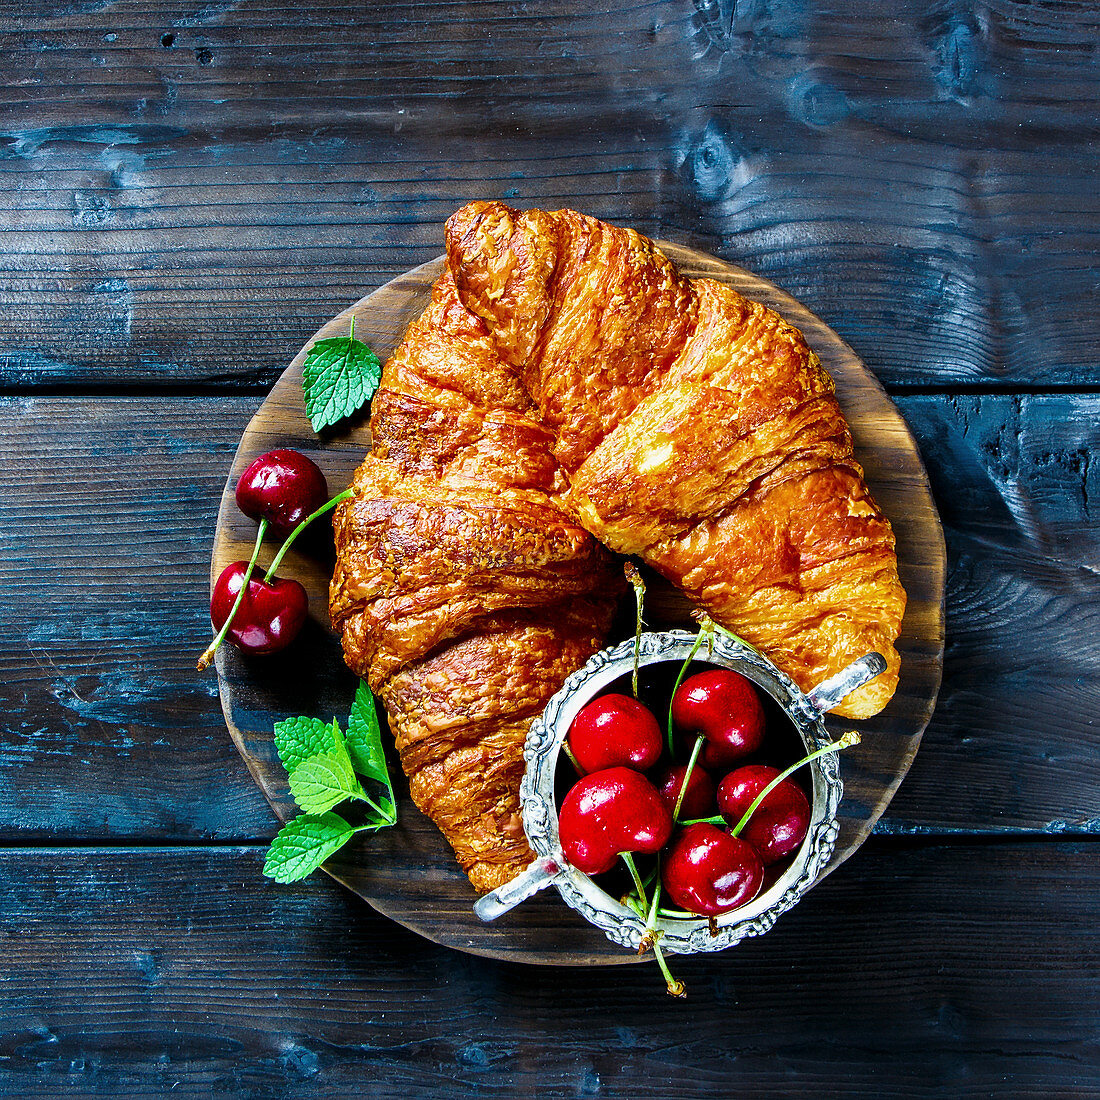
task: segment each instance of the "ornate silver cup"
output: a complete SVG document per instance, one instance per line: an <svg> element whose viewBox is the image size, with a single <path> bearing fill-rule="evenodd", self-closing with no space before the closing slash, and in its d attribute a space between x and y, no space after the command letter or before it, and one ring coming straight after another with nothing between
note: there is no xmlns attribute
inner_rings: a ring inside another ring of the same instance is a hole
<svg viewBox="0 0 1100 1100"><path fill-rule="evenodd" d="M569 677L530 728L525 745L526 770L519 789L524 829L537 858L523 874L478 900L473 909L482 920L492 920L552 883L568 905L624 947L636 949L648 930L638 915L602 890L591 878L570 865L559 845L555 776L561 747L580 708L634 667L635 641L629 640L594 655L582 668ZM811 760L812 794L808 834L788 867L771 887L740 908L718 917L714 925L705 918L680 919L658 918L661 949L670 954L722 950L749 936L763 934L821 876L832 853L838 830L836 814L843 790L835 752ZM760 652L718 631L711 648L700 651L699 660L738 671L778 703L793 724L808 754L830 742L822 716L852 691L885 670L886 662L878 653L869 653L806 694ZM642 634L638 665L646 666L662 662L684 662L697 638L686 631Z"/></svg>

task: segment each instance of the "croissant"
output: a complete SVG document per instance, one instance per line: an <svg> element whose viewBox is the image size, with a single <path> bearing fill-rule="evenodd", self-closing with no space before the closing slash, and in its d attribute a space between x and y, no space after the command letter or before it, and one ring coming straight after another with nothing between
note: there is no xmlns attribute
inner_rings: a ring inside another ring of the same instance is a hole
<svg viewBox="0 0 1100 1100"><path fill-rule="evenodd" d="M887 658L887 671L848 697L836 713L860 719L885 707L898 683L900 658L895 646L905 605L890 524L868 492L829 376L799 332L774 312L709 279L685 279L648 239L569 210L518 212L499 202L469 204L450 217L446 232L448 267L462 305L484 322L503 360L512 367L554 438L553 454L570 483L563 501L585 528L612 550L641 557L717 621L758 647L806 690L871 649Z"/></svg>
<svg viewBox="0 0 1100 1100"><path fill-rule="evenodd" d="M885 706L899 681L896 639L905 605L890 526L866 488L830 378L799 332L772 311L713 281L684 279L650 241L572 211L520 213L500 203L474 203L459 210L446 224L447 268L434 287L431 303L386 364L371 410L372 449L353 479L354 496L334 513L337 558L329 607L349 664L383 698L413 799L441 828L477 890L489 890L511 878L530 860L517 807L523 741L530 722L570 673L604 643L622 584L608 550L640 556L716 619L764 651L806 689L873 649L887 657L887 671L846 699L838 714L865 718Z"/></svg>
<svg viewBox="0 0 1100 1100"><path fill-rule="evenodd" d="M558 500L568 486L552 454L553 438L512 370L502 361L482 322L459 304L453 281L445 275L434 287L431 303L385 365L369 418L373 447L353 478L354 495L334 513L337 562L330 590L330 614L342 638L346 662L383 700L413 801L440 827L477 890L487 892L518 874L532 860L519 817L518 790L526 728L565 679L604 643L623 581L609 553L565 512Z"/></svg>

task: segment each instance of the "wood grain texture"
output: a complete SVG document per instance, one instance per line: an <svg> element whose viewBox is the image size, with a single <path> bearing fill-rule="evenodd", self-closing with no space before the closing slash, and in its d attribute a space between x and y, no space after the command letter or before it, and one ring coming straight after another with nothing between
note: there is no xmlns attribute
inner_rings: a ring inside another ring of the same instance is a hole
<svg viewBox="0 0 1100 1100"><path fill-rule="evenodd" d="M208 600L205 589L215 504L248 410L246 402L176 399L169 410L157 401L8 399L2 402L5 429L0 447L0 476L8 489L0 508L0 686L4 734L0 751L0 834L24 838L108 838L153 836L195 840L267 834L271 816L248 792L245 773L228 754L214 680L194 673L194 661L209 639Z"/></svg>
<svg viewBox="0 0 1100 1100"><path fill-rule="evenodd" d="M9 494L0 509L7 536L0 559L5 726L0 775L8 793L0 810L0 837L148 837L249 839L269 835L274 825L226 739L211 683L192 675L191 658L208 631L204 604L215 501L254 401L207 399L176 403L169 423L159 400L42 399L4 401L7 428L0 455ZM1100 817L1100 751L1091 717L1100 705L1095 644L1097 530L1085 506L1095 498L1095 467L1081 457L1100 449L1100 399L1056 396L1013 398L906 397L899 402L920 443L945 520L951 564L947 590L948 645L944 685L925 748L879 828L898 831L1094 830ZM72 503L72 471L84 477L80 507ZM151 566L134 568L137 543L150 555ZM1040 541L1029 540L1014 515L1025 518ZM114 789L120 768L131 789Z"/></svg>
<svg viewBox="0 0 1100 1100"><path fill-rule="evenodd" d="M676 971L688 985L688 1001L669 1001L655 968L550 970L472 958L424 943L325 880L281 888L262 879L257 849L17 850L0 852L0 937L5 953L0 1019L0 1095L17 1097L160 1096L324 1098L413 1096L437 1100L458 1096L708 1098L771 1096L917 1100L979 1096L1005 1100L1100 1097L1098 946L1094 931L1100 916L1100 869L1092 844L898 844L873 840L767 935L718 956L676 960Z"/></svg>
<svg viewBox="0 0 1100 1100"><path fill-rule="evenodd" d="M0 468L7 489L0 510L0 687L5 735L0 742L0 840L249 840L272 836L276 823L226 736L213 680L194 675L193 658L209 637L206 598L216 504L242 430L257 402L251 398L156 399L5 399ZM1098 466L1086 459L1100 450L1100 396L908 397L897 400L920 445L944 521L949 555L945 675L937 709L913 768L876 829L891 832L1095 832L1100 822L1100 740L1092 717L1100 708L1098 629L1100 535L1093 517Z"/></svg>
<svg viewBox="0 0 1100 1100"><path fill-rule="evenodd" d="M595 10L560 1L521 9L501 1L450 5L442 22L431 7L330 3L298 9L275 0L224 3L20 0L0 14L0 265L0 385L268 387L292 348L350 301L439 251L441 222L468 198L503 198L516 205L566 205L716 254L775 280L842 334L888 385L1096 385L1092 273L1100 247L1097 122L1082 106L1100 100L1094 5L1037 6L1002 0L985 6L840 3L823 8L774 0L669 0Z"/></svg>
<svg viewBox="0 0 1100 1100"><path fill-rule="evenodd" d="M0 6L0 385L6 427L0 439L0 844L210 844L206 849L0 849L0 1096L308 1097L608 1096L1099 1097L1095 845L1062 842L1100 830L1097 465L1100 407L1095 308L1100 229L1099 12L1094 2L659 0L592 7L560 0L422 5L324 0L12 0ZM913 767L876 829L938 838L874 838L761 940L714 959L685 961L692 1000L675 1007L646 966L592 974L489 962L438 948L396 926L323 877L284 890L260 878L261 849L215 845L270 837L276 823L225 734L213 688L189 669L206 629L207 560L217 495L241 429L296 347L351 301L439 251L442 221L460 202L484 196L520 205L571 206L740 263L784 287L832 326L896 395L927 463L949 546L948 643L940 703ZM1044 833L1029 843L971 843L964 834Z"/></svg>
<svg viewBox="0 0 1100 1100"><path fill-rule="evenodd" d="M1051 833L1068 828L1100 833L1097 713L1098 619L1100 612L1100 534L1095 515L1100 476L1091 457L1100 451L1096 397L1057 395L1009 397L921 397L905 403L906 414L929 457L933 488L940 503L950 551L945 682L937 718L955 733L942 744L934 772L916 768L897 808L900 822L920 815L916 807L936 789L951 828L966 830L971 819L962 807L974 794L958 769L963 758L982 762L982 785L1007 823L1022 796L1037 807L1062 802L1065 782L1076 788L1070 815L1045 814ZM1026 795L1020 781L1025 769L1029 775Z"/></svg>
<svg viewBox="0 0 1100 1100"><path fill-rule="evenodd" d="M829 869L835 868L864 841L907 771L933 708L941 677L945 556L942 532L916 446L897 410L848 347L815 316L766 280L696 251L665 243L662 248L684 275L716 278L773 308L800 330L832 376L870 487L898 536L898 571L909 598L896 647L901 655L901 679L893 699L881 714L858 724L865 741L842 766L845 794L839 813L840 833ZM405 791L396 827L353 842L326 864L326 869L388 916L438 943L493 957L568 965L583 961L616 963L636 961L571 912L563 918L558 904L544 894L488 926L472 915L473 892L440 833L413 807ZM238 661L227 648L218 653L222 703L230 733L276 813L285 821L297 813L272 737L273 723L290 714L339 715L346 712L355 689L327 623L327 594L331 569L304 556L286 559L279 573L302 582L311 599L310 641L277 662ZM290 446L311 454L335 486L346 484L371 442L363 417L316 437L305 414L300 375L308 344L288 367L244 433L223 495L211 563L211 585L230 562L249 558L253 536L253 522L241 514L234 499L235 480L256 457L275 447ZM442 258L417 268L379 289L321 328L315 340L345 334L354 316L356 333L386 359L427 302L443 263ZM650 597L650 626L690 625L688 602ZM837 734L848 726L839 720L830 723Z"/></svg>

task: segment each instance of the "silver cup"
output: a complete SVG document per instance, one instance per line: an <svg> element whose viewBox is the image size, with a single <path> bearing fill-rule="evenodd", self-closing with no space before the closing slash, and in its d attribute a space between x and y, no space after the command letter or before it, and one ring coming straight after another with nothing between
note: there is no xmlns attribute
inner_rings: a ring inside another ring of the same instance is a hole
<svg viewBox="0 0 1100 1100"><path fill-rule="evenodd" d="M554 885L566 903L620 945L636 950L649 931L638 915L602 890L590 877L570 865L560 847L555 799L555 774L562 745L575 716L585 704L634 667L635 641L629 640L598 653L568 679L531 726L524 748L526 767L519 791L524 829L536 858L523 874L479 899L473 909L482 920L491 921L550 884ZM807 835L788 867L771 887L746 904L709 922L706 918L657 918L661 949L671 954L721 950L770 929L779 915L791 908L822 874L830 858L838 832L837 810L843 791L835 752L810 761L812 781L811 817ZM697 659L738 671L778 703L796 729L808 754L830 742L822 716L848 694L886 669L886 661L877 653L869 653L806 694L760 652L718 631L710 648L704 644ZM686 631L642 634L638 659L640 666L686 660L697 638Z"/></svg>

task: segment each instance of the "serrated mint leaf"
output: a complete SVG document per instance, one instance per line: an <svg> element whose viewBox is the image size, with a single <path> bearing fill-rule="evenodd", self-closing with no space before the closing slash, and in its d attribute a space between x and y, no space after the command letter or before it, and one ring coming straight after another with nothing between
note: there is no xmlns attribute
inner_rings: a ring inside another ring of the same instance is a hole
<svg viewBox="0 0 1100 1100"><path fill-rule="evenodd" d="M352 330L347 337L338 337L316 341L310 348L303 366L303 392L307 414L314 430L318 431L352 414L364 406L374 394L381 377L381 362L365 343L354 338Z"/></svg>
<svg viewBox="0 0 1100 1100"><path fill-rule="evenodd" d="M301 763L311 757L333 751L336 746L332 731L332 726L318 719L307 717L292 717L276 723L274 729L276 746L281 761L288 774L292 774Z"/></svg>
<svg viewBox="0 0 1100 1100"><path fill-rule="evenodd" d="M358 831L334 813L328 812L316 816L302 815L287 823L274 838L265 860L262 874L281 883L288 883L304 878L346 843Z"/></svg>
<svg viewBox="0 0 1100 1100"><path fill-rule="evenodd" d="M365 681L360 681L349 718L346 745L354 767L359 774L389 786L388 770L381 741L380 726L373 694Z"/></svg>
<svg viewBox="0 0 1100 1100"><path fill-rule="evenodd" d="M331 809L340 802L350 798L360 800L364 799L364 792L351 766L346 754L340 755L333 751L313 756L299 764L290 775L290 790L301 809L308 814L320 814Z"/></svg>

